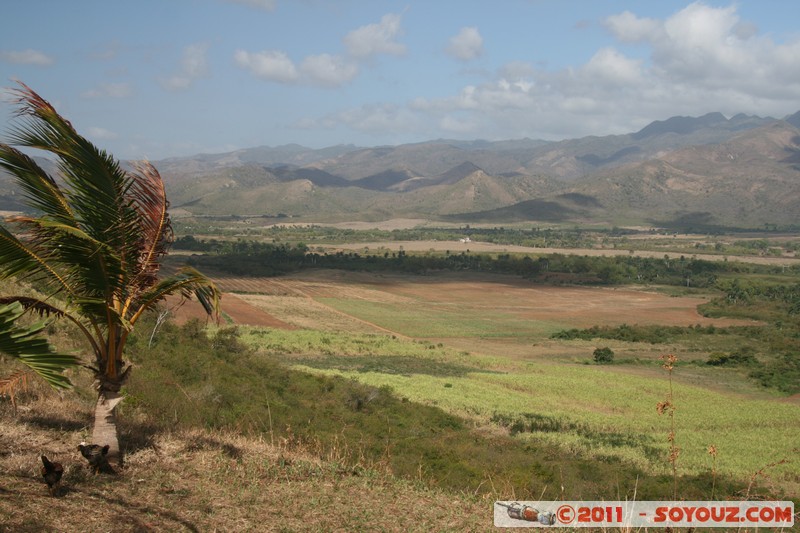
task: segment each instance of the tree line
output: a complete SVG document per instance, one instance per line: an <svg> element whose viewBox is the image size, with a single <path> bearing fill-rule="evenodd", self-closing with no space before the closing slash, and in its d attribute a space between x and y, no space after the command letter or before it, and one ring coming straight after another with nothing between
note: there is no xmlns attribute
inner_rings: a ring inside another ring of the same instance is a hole
<svg viewBox="0 0 800 533"><path fill-rule="evenodd" d="M199 240L190 235L175 240L174 248L205 253L187 259L191 265L239 276L269 277L312 268L324 268L379 272L390 271L420 274L438 271L469 271L517 275L541 281L607 285L632 284L653 284L703 288L716 287L721 276L757 273L773 273L775 267L730 262L710 261L683 256L677 257L649 258L634 256L589 256L558 254L539 255L472 253L468 252L420 253L409 254L404 251L359 254L355 252L320 253L311 251L307 244L265 243L242 239L234 241Z"/></svg>

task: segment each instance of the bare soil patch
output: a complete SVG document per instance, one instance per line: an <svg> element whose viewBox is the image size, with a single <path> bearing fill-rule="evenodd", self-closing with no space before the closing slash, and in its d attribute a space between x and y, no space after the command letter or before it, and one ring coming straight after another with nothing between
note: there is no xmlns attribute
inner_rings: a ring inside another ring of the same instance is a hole
<svg viewBox="0 0 800 533"><path fill-rule="evenodd" d="M361 300L397 306L426 305L466 310L472 313L482 310L503 312L528 320L561 323L578 328L595 325L652 324L685 326L698 324L719 326L748 325L753 321L707 318L697 313L697 306L707 301L701 297L672 297L635 288L617 288L540 285L512 276L465 273L443 273L434 275L378 274L319 269L279 278L214 277L218 286L226 292L222 301L223 311L234 323L288 329L300 327L316 329L358 331L381 329L376 326L364 328L369 317L352 317L329 307L318 300L328 298ZM191 318L204 318L205 314L198 302L187 302L174 313L179 324Z"/></svg>
<svg viewBox="0 0 800 533"><path fill-rule="evenodd" d="M447 273L434 276L372 276L368 274L358 274L353 281L357 283L366 283L390 293L422 302L448 303L459 308L481 308L508 312L533 320L565 322L581 328L594 325L631 324L653 324L687 326L697 324L723 326L753 324L751 321L707 318L697 313L697 306L707 301L703 298L691 297L671 297L659 293L627 288L611 288L537 285L513 276ZM337 283L345 283L344 278Z"/></svg>
<svg viewBox="0 0 800 533"><path fill-rule="evenodd" d="M281 320L235 295L230 293L224 293L221 302L221 311L225 317L237 324L259 326L281 329L296 329L295 326ZM206 321L207 315L201 304L195 300L185 301L182 305L178 305L180 300L178 297L172 297L167 300L167 305L171 310L171 317L179 324L183 324L194 318Z"/></svg>

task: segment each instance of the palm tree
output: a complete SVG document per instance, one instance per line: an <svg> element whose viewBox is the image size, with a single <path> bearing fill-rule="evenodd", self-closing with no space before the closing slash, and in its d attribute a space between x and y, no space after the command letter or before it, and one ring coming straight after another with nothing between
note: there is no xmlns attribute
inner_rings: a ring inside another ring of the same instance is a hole
<svg viewBox="0 0 800 533"><path fill-rule="evenodd" d="M161 258L166 254L173 237L163 183L157 170L149 163L138 164L132 171L125 170L117 160L85 139L46 101L23 83L14 91L17 123L9 132L9 144L0 143L0 167L11 173L24 194L26 205L34 211L35 215L10 217L5 220L13 232L0 225L0 279L12 278L28 280L46 296L39 298L17 296L2 298L0 304L18 302L27 310L69 320L85 337L95 361L88 363L94 372L98 398L94 414L93 443L110 446L109 455L114 462L121 463L116 421L116 406L122 399L120 390L132 368L123 360L123 351L132 330L144 313L167 295L197 296L209 314L218 312L219 293L214 283L194 269L184 268L163 279L158 278ZM56 156L58 176L51 176L20 149L41 149Z"/></svg>

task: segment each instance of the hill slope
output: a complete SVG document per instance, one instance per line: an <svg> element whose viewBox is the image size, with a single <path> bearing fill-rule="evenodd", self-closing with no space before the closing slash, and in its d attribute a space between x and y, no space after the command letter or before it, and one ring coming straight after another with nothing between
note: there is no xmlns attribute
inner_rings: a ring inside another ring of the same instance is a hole
<svg viewBox="0 0 800 533"><path fill-rule="evenodd" d="M784 121L746 131L723 143L688 147L668 153L661 158L604 172L573 189L595 198L610 210L661 225L733 225L757 227L766 223L787 225L795 224L800 216L800 131Z"/></svg>

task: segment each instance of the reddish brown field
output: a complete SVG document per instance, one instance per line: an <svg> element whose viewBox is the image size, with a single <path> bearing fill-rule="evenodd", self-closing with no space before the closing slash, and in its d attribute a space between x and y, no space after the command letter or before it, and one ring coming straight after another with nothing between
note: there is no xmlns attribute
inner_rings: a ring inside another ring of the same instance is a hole
<svg viewBox="0 0 800 533"><path fill-rule="evenodd" d="M274 316L263 309L269 305L254 306L231 292L258 294L262 303L272 297L296 301L296 306L319 305L318 298L353 299L384 303L448 306L459 309L488 309L510 313L521 318L570 324L576 327L611 324L713 325L722 326L751 323L747 321L705 318L697 312L697 306L707 300L695 297L671 297L660 293L631 288L613 288L539 285L511 276L448 273L429 276L357 273L340 271L313 271L281 278L248 278L219 276L214 279L225 293L222 302L223 314L235 323L281 328L293 328L291 317ZM178 321L205 316L202 309L196 302L188 302L176 311Z"/></svg>
<svg viewBox="0 0 800 533"><path fill-rule="evenodd" d="M740 320L714 319L704 317L697 312L697 306L708 301L697 297L672 297L659 293L627 288L615 288L537 285L514 277L469 275L460 278L428 281L424 278L414 283L395 283L387 285L386 290L395 294L435 302L447 302L459 307L478 307L511 312L527 319L569 323L579 327L612 324L650 324L673 325L714 324L720 326L748 323Z"/></svg>
<svg viewBox="0 0 800 533"><path fill-rule="evenodd" d="M221 301L221 311L224 318L229 319L235 323L284 329L295 329L293 326L244 301L232 293L225 293ZM167 300L167 305L171 307L171 317L179 324L183 324L193 318L207 320L207 314L199 302L192 300L175 307L179 302L178 297L173 297Z"/></svg>

